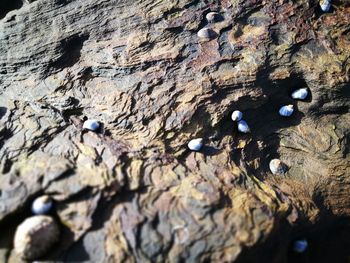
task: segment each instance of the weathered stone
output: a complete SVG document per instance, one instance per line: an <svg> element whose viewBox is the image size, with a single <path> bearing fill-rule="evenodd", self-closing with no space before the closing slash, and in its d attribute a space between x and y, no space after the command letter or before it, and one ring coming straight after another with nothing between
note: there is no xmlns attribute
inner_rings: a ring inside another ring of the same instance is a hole
<svg viewBox="0 0 350 263"><path fill-rule="evenodd" d="M53 196L57 204L57 216L63 225L62 240L47 259L61 261L152 262L233 262L286 262L293 259L292 245L295 240L306 238L309 244L308 261L343 262L347 257L347 237L336 233L349 233L348 226L343 226L340 219L350 217L349 145L349 114L350 4L346 0L333 1L330 13L322 13L317 0L283 1L276 0L200 1L105 0L63 1L58 0L18 1L5 0L0 5L0 226L8 231L0 236L0 261L16 262L16 256L11 245L17 224L28 216L33 198L43 193ZM252 133L239 134L230 114L237 109L242 111ZM277 158L287 162L289 169L285 176L270 176L269 161ZM86 118L99 120L101 126L98 133L88 132L82 128ZM187 150L187 143L194 138L206 138L200 153ZM293 104L295 111L290 118L282 118L277 115L280 106ZM291 94L299 88L307 88L309 95L303 100L293 100ZM216 35L203 41L196 35L202 28L210 28ZM222 18L208 23L206 16L214 9Z"/></svg>

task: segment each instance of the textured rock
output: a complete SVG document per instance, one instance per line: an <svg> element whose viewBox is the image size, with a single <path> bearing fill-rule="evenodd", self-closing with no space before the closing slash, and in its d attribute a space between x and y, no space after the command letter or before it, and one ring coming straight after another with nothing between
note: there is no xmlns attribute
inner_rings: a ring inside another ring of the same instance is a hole
<svg viewBox="0 0 350 263"><path fill-rule="evenodd" d="M239 0L206 1L100 0L41 0L24 2L6 0L0 5L0 226L8 231L0 237L0 258L12 262L16 260L11 244L16 224L28 215L33 198L44 192L57 200L57 216L65 227L61 242L47 259L75 261L144 262L235 262L301 262L299 256L293 254L291 247L295 240L307 238L310 249L307 259L327 262L344 260L348 255L348 236L332 234L350 232L341 219L350 216L349 141L349 114L350 4L344 0L334 1L331 13L322 13L316 0L285 1ZM248 134L239 134L230 114L239 108L252 131ZM277 157L290 168L284 177L275 177L269 171L269 161ZM87 132L82 128L85 118L97 119L103 124L99 133ZM207 138L201 153L189 151L186 145L192 138ZM311 92L304 102L291 99L292 91L305 87ZM280 105L294 104L294 113L289 119L278 116ZM196 34L201 28L209 28L218 35L203 42ZM221 19L209 25L205 16L211 12L219 13Z"/></svg>

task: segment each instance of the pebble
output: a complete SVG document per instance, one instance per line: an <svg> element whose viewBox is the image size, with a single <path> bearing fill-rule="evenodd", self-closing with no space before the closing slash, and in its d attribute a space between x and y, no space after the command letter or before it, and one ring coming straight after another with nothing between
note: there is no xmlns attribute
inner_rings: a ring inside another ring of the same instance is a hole
<svg viewBox="0 0 350 263"><path fill-rule="evenodd" d="M202 28L204 29L200 29L197 34L198 37L204 39L211 39L216 37L216 35L215 31L209 28Z"/></svg>
<svg viewBox="0 0 350 263"><path fill-rule="evenodd" d="M31 209L33 213L33 214L40 215L49 213L53 206L53 202L51 198L49 196L45 195L35 199L32 205Z"/></svg>
<svg viewBox="0 0 350 263"><path fill-rule="evenodd" d="M54 244L58 241L60 232L57 224L54 219L48 216L41 215L37 215L28 218L17 227L14 239L14 248L16 252L22 259L27 260L35 260L41 257L51 249Z"/></svg>
<svg viewBox="0 0 350 263"><path fill-rule="evenodd" d="M93 119L89 120L86 120L83 125L83 128L89 130L93 131L97 131L99 129L100 125L98 121L96 120L92 120Z"/></svg>
<svg viewBox="0 0 350 263"><path fill-rule="evenodd" d="M191 140L188 144L188 148L193 151L200 151L203 145L203 140L202 138L199 138Z"/></svg>
<svg viewBox="0 0 350 263"><path fill-rule="evenodd" d="M215 12L209 12L206 16L206 20L210 23L214 23L214 22L218 21L220 16L219 13Z"/></svg>
<svg viewBox="0 0 350 263"><path fill-rule="evenodd" d="M302 89L295 90L291 95L293 99L302 100L306 99L307 95L308 97L308 92L307 88L300 88Z"/></svg>
<svg viewBox="0 0 350 263"><path fill-rule="evenodd" d="M308 244L307 240L303 239L304 240L298 240L294 242L293 246L293 250L298 253L302 253L305 252L308 246Z"/></svg>
<svg viewBox="0 0 350 263"><path fill-rule="evenodd" d="M241 120L243 116L242 112L241 112L238 110L237 110L233 112L231 116L231 119L234 121L239 121Z"/></svg>
<svg viewBox="0 0 350 263"><path fill-rule="evenodd" d="M239 121L238 122L238 131L242 133L249 133L250 131L250 129L246 121L242 120L241 120Z"/></svg>
<svg viewBox="0 0 350 263"><path fill-rule="evenodd" d="M331 1L329 0L321 0L320 3L321 10L324 12L329 12L331 7Z"/></svg>
<svg viewBox="0 0 350 263"><path fill-rule="evenodd" d="M279 114L284 117L288 117L292 115L294 111L294 109L293 105L285 105L287 106L282 106L279 111Z"/></svg>
<svg viewBox="0 0 350 263"><path fill-rule="evenodd" d="M269 167L271 171L274 175L282 175L286 173L288 169L287 165L282 162L282 161L278 159L274 159L270 161L269 166Z"/></svg>

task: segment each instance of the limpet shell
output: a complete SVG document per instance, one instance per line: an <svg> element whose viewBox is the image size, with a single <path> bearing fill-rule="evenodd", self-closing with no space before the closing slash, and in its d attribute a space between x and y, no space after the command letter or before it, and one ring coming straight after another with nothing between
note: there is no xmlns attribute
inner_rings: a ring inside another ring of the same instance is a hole
<svg viewBox="0 0 350 263"><path fill-rule="evenodd" d="M83 128L88 130L95 131L99 129L100 125L100 124L97 120L89 119L90 120L86 120L83 125Z"/></svg>
<svg viewBox="0 0 350 263"><path fill-rule="evenodd" d="M307 95L308 97L308 89L306 88L303 88L296 90L294 92L293 91L291 95L293 99L303 100L306 99Z"/></svg>
<svg viewBox="0 0 350 263"><path fill-rule="evenodd" d="M292 115L294 111L294 106L292 105L285 105L287 106L282 106L279 111L279 113L281 116L288 117Z"/></svg>
<svg viewBox="0 0 350 263"><path fill-rule="evenodd" d="M238 131L244 133L249 133L250 131L250 129L246 121L242 120L241 120L239 121L238 122Z"/></svg>
<svg viewBox="0 0 350 263"><path fill-rule="evenodd" d="M238 110L237 110L233 112L231 116L231 119L234 121L239 121L241 120L243 116L242 112L241 112Z"/></svg>
<svg viewBox="0 0 350 263"><path fill-rule="evenodd" d="M278 159L274 159L270 161L269 166L271 172L275 175L282 175L286 173L288 169L287 165L282 162L282 161Z"/></svg>
<svg viewBox="0 0 350 263"><path fill-rule="evenodd" d="M27 260L34 260L39 258L45 254L58 241L60 232L57 223L49 216L38 215L36 216L30 217L20 224L17 228L14 239L14 248L17 254L21 256L22 259Z"/></svg>
<svg viewBox="0 0 350 263"><path fill-rule="evenodd" d="M321 10L324 12L329 12L331 7L331 1L329 0L321 0L320 3Z"/></svg>
<svg viewBox="0 0 350 263"><path fill-rule="evenodd" d="M216 37L216 32L213 30L209 28L203 28L201 29L197 32L197 36L200 38L205 39L211 39Z"/></svg>
<svg viewBox="0 0 350 263"><path fill-rule="evenodd" d="M206 20L210 23L214 23L214 22L218 21L220 16L219 13L215 12L209 12L206 16Z"/></svg>
<svg viewBox="0 0 350 263"><path fill-rule="evenodd" d="M202 138L199 138L191 140L188 144L188 148L193 151L200 151L203 145L203 140Z"/></svg>
<svg viewBox="0 0 350 263"><path fill-rule="evenodd" d="M294 242L293 246L293 250L298 253L301 253L305 252L308 246L308 244L307 240L303 239L302 240L298 240Z"/></svg>
<svg viewBox="0 0 350 263"><path fill-rule="evenodd" d="M48 196L46 194L35 199L32 205L31 209L33 214L40 215L49 213L53 206L53 202L51 198Z"/></svg>

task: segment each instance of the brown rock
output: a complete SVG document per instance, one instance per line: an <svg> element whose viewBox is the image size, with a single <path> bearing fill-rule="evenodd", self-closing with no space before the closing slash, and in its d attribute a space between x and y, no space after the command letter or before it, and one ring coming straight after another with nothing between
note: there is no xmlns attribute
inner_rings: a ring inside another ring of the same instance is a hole
<svg viewBox="0 0 350 263"><path fill-rule="evenodd" d="M200 1L108 1L93 0L77 1L47 0L24 4L20 1L6 1L0 5L0 227L9 231L0 237L0 245L7 251L0 257L11 262L15 257L11 244L17 224L14 219L23 220L33 198L45 192L57 200L57 215L65 227L61 239L48 259L60 261L79 261L174 262L185 260L189 262L289 262L295 259L290 246L296 240L307 238L310 248L307 261L341 262L347 259L347 239L348 228L341 219L350 216L349 192L350 188L349 175L349 69L350 49L348 33L350 29L350 11L348 1L334 1L332 13L321 13L317 1L262 1L258 0L212 1L207 5ZM241 110L252 131L248 134L239 133L229 117L235 109ZM271 176L268 163L276 157L288 164L289 170L285 176ZM104 125L98 133L87 132L82 129L85 118L97 119ZM190 152L186 144L193 138L205 138L205 144L200 152ZM294 104L294 113L289 119L277 116L280 105ZM294 101L290 96L294 90L307 87L309 94L305 100ZM206 41L198 40L197 32L207 27L217 34ZM213 9L225 19L209 25L205 17Z"/></svg>

